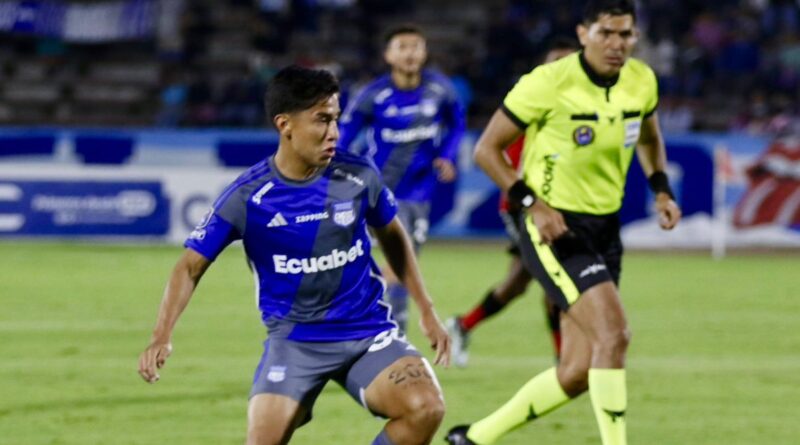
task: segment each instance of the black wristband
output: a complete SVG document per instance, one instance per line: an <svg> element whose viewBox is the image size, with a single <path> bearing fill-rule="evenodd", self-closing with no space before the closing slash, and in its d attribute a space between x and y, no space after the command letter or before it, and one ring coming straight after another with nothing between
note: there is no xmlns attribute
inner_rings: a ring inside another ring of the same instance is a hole
<svg viewBox="0 0 800 445"><path fill-rule="evenodd" d="M650 189L655 193L663 192L670 196L670 198L674 199L674 195L671 189L667 175L662 171L657 171L648 177L648 181Z"/></svg>
<svg viewBox="0 0 800 445"><path fill-rule="evenodd" d="M532 189L522 180L520 179L513 184L508 190L507 194L509 202L524 208L529 208L536 202L536 195Z"/></svg>

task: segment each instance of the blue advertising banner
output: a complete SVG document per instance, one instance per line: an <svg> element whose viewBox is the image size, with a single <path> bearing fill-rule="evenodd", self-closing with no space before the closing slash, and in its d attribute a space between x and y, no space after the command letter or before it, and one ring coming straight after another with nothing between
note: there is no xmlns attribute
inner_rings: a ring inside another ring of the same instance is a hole
<svg viewBox="0 0 800 445"><path fill-rule="evenodd" d="M57 236L64 235L97 236L165 236L170 229L169 202L159 181L140 181L121 182L109 181L82 181L14 180L0 182L0 236Z"/></svg>
<svg viewBox="0 0 800 445"><path fill-rule="evenodd" d="M99 42L153 38L155 33L158 8L155 0L133 0L71 3L49 0L25 0L21 1L0 1L0 32L29 35L56 37L69 42Z"/></svg>

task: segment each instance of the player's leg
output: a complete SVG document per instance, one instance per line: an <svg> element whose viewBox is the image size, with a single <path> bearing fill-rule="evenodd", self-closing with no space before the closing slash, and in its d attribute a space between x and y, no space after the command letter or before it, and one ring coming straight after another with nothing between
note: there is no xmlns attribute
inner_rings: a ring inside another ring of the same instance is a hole
<svg viewBox="0 0 800 445"><path fill-rule="evenodd" d="M457 366L466 366L468 358L469 335L474 328L485 320L493 316L500 311L511 301L519 296L524 294L532 278L520 259L520 235L518 224L520 213L516 211L501 211L499 214L504 222L506 231L511 243L507 252L513 257L508 271L501 284L490 290L486 296L475 306L465 314L452 317L445 322L452 340L451 348L452 354L452 362Z"/></svg>
<svg viewBox="0 0 800 445"><path fill-rule="evenodd" d="M485 445L494 443L504 434L526 423L551 412L584 392L587 387L587 373L591 357L591 346L587 338L575 322L564 317L562 328L564 333L563 355L558 367L547 369L530 380L506 403L489 415L469 426L465 425L457 431L452 430L448 437L451 444L462 445L480 444Z"/></svg>
<svg viewBox="0 0 800 445"><path fill-rule="evenodd" d="M464 315L451 317L446 323L452 342L451 346L453 363L457 366L466 366L468 359L469 336L471 332L477 325L493 316L504 308L508 303L524 293L532 278L520 261L518 254L512 256L512 261L507 274L500 285L489 291L482 301Z"/></svg>
<svg viewBox="0 0 800 445"><path fill-rule="evenodd" d="M366 390L365 397L367 405L373 412L389 418L382 433L387 440L378 443L385 445L427 444L431 442L444 416L445 409L443 397L434 373L427 361L420 357L407 356L399 359L376 376Z"/></svg>
<svg viewBox="0 0 800 445"><path fill-rule="evenodd" d="M626 445L626 421L627 397L625 363L625 358L630 336L621 302L615 285L611 280L588 289L569 310L568 317L580 325L590 342L592 351L588 379L590 396L604 445Z"/></svg>
<svg viewBox="0 0 800 445"><path fill-rule="evenodd" d="M558 368L554 367L540 373L523 386L511 400L493 414L472 425L453 429L448 437L451 444L490 444L509 431L527 421L535 419L554 410L585 390L589 373L588 368L596 364L592 361L587 361L585 357L592 357L595 352L599 328L595 326L585 327L586 319L570 317L574 323L567 322L562 330L565 347L564 354ZM591 300L599 289L615 288L610 274L601 257L593 248L591 224L565 218L576 236L557 240L552 247L541 243L535 225L527 217L522 227L524 236L520 245L525 266L538 278L546 293L564 311L572 311L571 305L581 304L584 308L591 305L583 300Z"/></svg>
<svg viewBox="0 0 800 445"><path fill-rule="evenodd" d="M307 417L309 411L298 402L286 396L274 394L259 394L250 399L248 407L248 418L247 445L275 445L288 443L294 431Z"/></svg>
<svg viewBox="0 0 800 445"><path fill-rule="evenodd" d="M430 365L408 342L395 331L389 331L377 337L364 355L355 362L342 382L350 395L373 413L389 419L372 444L376 445L405 445L430 443L444 416L444 402L440 386Z"/></svg>
<svg viewBox="0 0 800 445"><path fill-rule="evenodd" d="M561 321L563 313L561 309L547 295L543 295L543 302L544 310L547 321L547 325L550 332L553 344L556 363L560 360L562 348L562 344Z"/></svg>
<svg viewBox="0 0 800 445"><path fill-rule="evenodd" d="M264 344L264 353L254 375L248 408L248 420L247 445L286 444L296 429L311 419L313 404L333 371L341 366L340 359L329 350L336 347L336 343L326 344L304 343L278 339L268 339Z"/></svg>
<svg viewBox="0 0 800 445"><path fill-rule="evenodd" d="M398 218L408 233L416 254L427 239L429 222L428 221L429 205L423 203L398 201ZM392 313L402 332L406 332L408 317L408 292L388 266L382 270L387 283L386 300L392 307Z"/></svg>

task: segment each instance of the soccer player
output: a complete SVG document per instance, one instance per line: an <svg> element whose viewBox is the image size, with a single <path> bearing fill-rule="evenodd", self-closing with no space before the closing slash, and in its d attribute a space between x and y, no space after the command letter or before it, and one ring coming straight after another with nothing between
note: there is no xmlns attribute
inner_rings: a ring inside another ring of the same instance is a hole
<svg viewBox="0 0 800 445"><path fill-rule="evenodd" d="M458 147L465 128L464 111L449 80L438 72L423 68L427 58L426 39L416 26L404 25L390 31L386 34L384 57L390 68L390 72L367 85L347 107L343 115L340 146L354 151L352 144L365 128L368 151L362 154L372 156L389 188L393 191L397 200L399 219L411 236L416 253L426 240L429 224L430 203L437 180L447 183L455 180ZM387 295L397 320L404 331L407 320L407 290L390 270L384 270L389 283Z"/></svg>
<svg viewBox="0 0 800 445"><path fill-rule="evenodd" d="M524 294L532 278L521 262L519 243L520 236L517 224L521 210L518 206L510 204L504 193L500 201L500 214L511 242L508 251L512 259L507 275L499 285L489 291L482 301L465 314L452 317L445 322L452 341L451 349L452 353L451 363L464 368L468 362L468 347L472 330L480 324L505 308L512 300ZM553 341L556 361L561 351L560 324L561 310L546 295L543 300L548 326ZM554 40L544 58L542 63L549 63L567 56L578 50L577 42L569 38L559 38ZM525 136L520 136L505 150L511 164L515 170L519 167Z"/></svg>
<svg viewBox="0 0 800 445"><path fill-rule="evenodd" d="M287 444L294 430L311 419L313 404L328 380L336 380L353 398L371 412L390 419L372 444L421 444L430 442L444 414L443 396L431 366L399 332L387 304L381 300L385 285L371 256L366 226L371 225L391 266L409 289L420 310L420 326L436 352L435 363L447 365L450 342L423 284L408 236L397 219L395 200L370 162L336 151L339 111L338 82L327 71L290 67L278 72L268 88L267 108L280 137L278 152L247 170L223 192L207 216L192 233L167 285L150 344L140 356L139 373L150 384L159 379L158 371L171 353L171 332L205 271L228 244L240 238L256 277L258 304L269 335L253 380L248 411L247 444Z"/></svg>
<svg viewBox="0 0 800 445"><path fill-rule="evenodd" d="M508 431L551 412L588 389L603 445L626 444L626 386L625 357L630 335L618 291L622 249L618 215L627 171L635 149L655 195L655 205L662 229L673 229L682 215L672 196L665 170L666 157L657 117L657 86L654 72L642 62L629 57L638 37L633 0L589 0L577 32L584 51L537 68L519 80L492 118L476 146L475 160L507 194L510 201L527 209L520 221L522 261L566 315L561 319L562 347L559 364L535 376L499 409L476 423L451 428L446 440L451 444L492 444ZM526 135L521 179L503 156L503 149L524 131Z"/></svg>

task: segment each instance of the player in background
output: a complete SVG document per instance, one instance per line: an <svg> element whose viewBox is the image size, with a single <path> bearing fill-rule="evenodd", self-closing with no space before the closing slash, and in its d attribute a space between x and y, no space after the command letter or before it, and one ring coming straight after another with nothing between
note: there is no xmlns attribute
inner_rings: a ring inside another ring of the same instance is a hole
<svg viewBox="0 0 800 445"><path fill-rule="evenodd" d="M533 377L503 406L474 424L452 427L446 438L451 445L492 444L509 431L549 413L588 389L603 445L625 445L627 398L625 360L630 334L618 290L622 251L619 214L627 171L635 149L655 196L655 205L662 229L671 230L682 217L665 175L666 155L656 112L658 98L656 76L642 61L629 58L638 37L634 0L588 0L577 32L584 51L537 68L517 82L489 123L476 145L475 160L508 196L509 200L527 209L519 222L523 263L565 314L561 320L562 346L559 364ZM504 148L525 131L521 179L503 155Z"/></svg>
<svg viewBox="0 0 800 445"><path fill-rule="evenodd" d="M396 217L395 200L370 162L336 150L339 111L338 82L328 71L289 67L276 74L268 89L267 108L280 137L278 152L247 170L222 193L206 217L185 242L186 249L176 265L167 284L150 344L140 356L139 373L149 384L159 380L158 371L172 352L171 337L174 327L204 273L223 249L234 240L241 239L255 275L258 304L269 335L253 381L248 410L247 444L286 444L295 430L311 418L313 404L327 382L335 379L354 399L372 413L389 419L373 445L429 444L444 414L443 396L431 366L399 332L387 304L381 299L385 286L371 254L367 225L371 226L391 266L406 285L419 308L421 329L436 352L436 363L447 365L450 342L423 284L409 238Z"/></svg>
<svg viewBox="0 0 800 445"><path fill-rule="evenodd" d="M372 157L380 170L386 184L394 192L398 206L398 217L410 235L417 253L428 236L430 204L437 180L447 183L456 180L456 165L459 143L465 129L464 111L448 78L434 70L423 68L427 58L426 40L419 28L411 25L403 25L388 32L385 39L384 59L390 67L390 72L367 85L347 107L342 117L340 148L355 151L353 143L365 129L366 150L358 154ZM407 320L407 290L390 270L384 269L388 284L387 296L403 331Z"/></svg>
<svg viewBox="0 0 800 445"><path fill-rule="evenodd" d="M484 321L501 311L513 300L525 293L529 284L533 279L521 262L519 244L520 236L517 224L521 210L518 206L510 204L505 194L501 194L499 213L503 221L510 240L508 251L512 258L508 272L502 282L487 293L483 300L466 313L449 318L446 323L452 342L451 348L452 354L451 362L457 366L464 367L468 362L468 347L472 330ZM554 347L556 360L558 360L561 345L560 326L561 309L544 295L543 304ZM545 64L558 60L571 54L579 49L577 42L570 38L557 38L551 44L543 60ZM512 167L516 170L519 166L525 137L521 136L505 150Z"/></svg>

